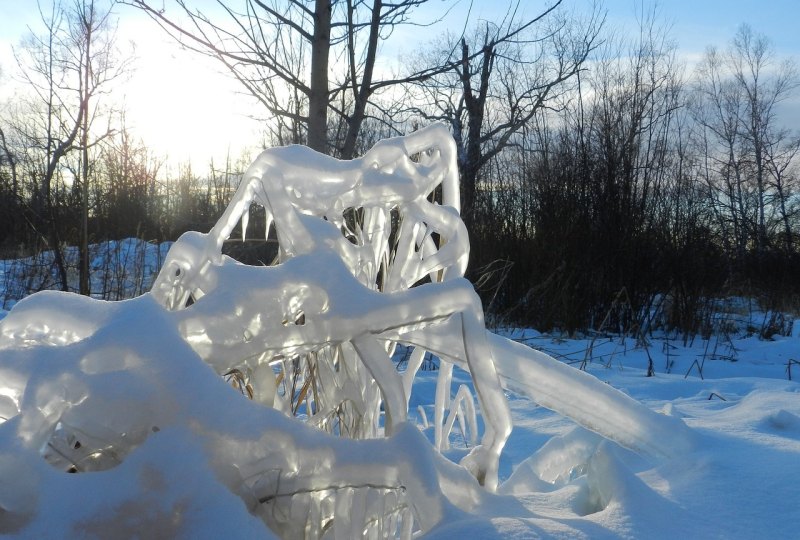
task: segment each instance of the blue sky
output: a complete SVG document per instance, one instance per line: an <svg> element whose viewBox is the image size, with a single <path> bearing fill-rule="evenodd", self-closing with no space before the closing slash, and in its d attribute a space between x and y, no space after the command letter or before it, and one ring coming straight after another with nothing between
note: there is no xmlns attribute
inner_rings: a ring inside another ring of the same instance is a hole
<svg viewBox="0 0 800 540"><path fill-rule="evenodd" d="M125 90L124 100L129 111L128 119L149 143L175 160L214 155L219 161L231 147L236 153L240 147L259 144L257 124L246 117L252 105L244 98L236 96L237 84L218 73L216 65L198 59L178 50L143 14L127 6L118 6L120 38L137 41L137 71ZM659 19L670 25L672 37L677 44L679 53L689 65L703 53L708 45L726 47L741 23L748 23L754 31L769 36L778 57L793 56L800 65L800 0L661 0L658 4ZM18 44L28 25L38 27L39 20L35 0L0 0L0 100L10 95L14 68L11 46ZM385 50L392 57L392 49L410 53L448 27L459 32L469 7L469 0L460 0L445 23L433 28L414 28L407 32L397 32L395 45ZM608 25L632 32L636 27L636 12L653 8L653 0L604 0ZM495 19L507 10L508 3L501 0L474 0L471 18ZM419 14L419 18L430 20L452 3L448 0L431 0ZM792 128L800 131L800 95L790 104ZM538 0L521 0L521 8L528 14L539 13L546 2ZM577 10L586 9L592 0L565 0L564 5ZM194 0L193 5L211 5L213 0ZM51 0L40 0L46 6Z"/></svg>
<svg viewBox="0 0 800 540"><path fill-rule="evenodd" d="M800 56L800 1L796 0L662 0L657 6L664 20L671 24L672 34L682 52L689 54L703 52L708 45L725 46L731 39L739 26L743 23L749 24L755 32L767 35L779 54ZM641 4L650 5L654 3L638 0L607 0L603 2L608 12L609 20L612 24L621 23L634 27L635 22L634 13Z"/></svg>
<svg viewBox="0 0 800 540"><path fill-rule="evenodd" d="M800 1L794 0L662 0L657 3L665 19L673 23L673 32L681 47L693 51L702 51L705 46L711 43L721 43L729 39L740 23L747 22L757 31L769 35L777 49L793 54L800 54ZM36 23L36 0L0 0L0 41L5 46L9 40L15 41L24 32L26 24ZM603 4L608 12L610 22L634 23L634 12L642 5L650 6L654 3L650 0L603 0ZM508 3L501 0L474 0L473 13L479 16L487 16L503 9ZM538 0L522 0L522 6L532 13L546 3ZM460 5L453 11L457 14L464 14L469 0L461 0ZM441 0L432 0L430 8L437 10L448 3ZM586 0L565 0L565 5L586 6ZM207 0L202 0L193 4L212 4ZM41 0L43 4L49 4L50 0ZM124 13L130 13L130 9L124 9Z"/></svg>
<svg viewBox="0 0 800 540"><path fill-rule="evenodd" d="M702 53L709 44L724 46L733 36L740 24L747 23L757 32L769 36L778 53L800 56L800 0L598 0L607 12L609 24L626 28L630 30L636 27L636 14L644 9L649 10L655 5L661 19L671 25L673 37L678 43L681 50L689 54ZM472 10L473 17L496 18L498 13L504 12L511 0L474 0ZM519 5L529 14L534 14L553 1L521 0ZM564 0L563 6L580 10L591 4L592 0ZM454 10L454 18L465 15L470 0L460 0L460 7ZM433 0L430 4L431 11L447 4L448 0Z"/></svg>

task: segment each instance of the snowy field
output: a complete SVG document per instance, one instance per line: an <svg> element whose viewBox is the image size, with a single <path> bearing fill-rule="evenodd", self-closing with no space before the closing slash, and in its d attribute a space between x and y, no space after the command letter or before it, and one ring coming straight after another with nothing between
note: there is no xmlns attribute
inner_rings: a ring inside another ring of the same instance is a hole
<svg viewBox="0 0 800 540"><path fill-rule="evenodd" d="M656 367L655 377L646 377L648 362L646 351L630 339L595 340L588 372L656 411L681 418L697 434L693 450L664 461L647 460L604 440L525 398L509 393L515 427L501 458L501 494L478 519L444 528L438 537L535 538L797 538L800 534L800 389L800 365L793 365L793 381L788 380L787 363L800 357L800 340L795 336L762 341L755 337L735 337L725 341L724 356L735 354L735 361L710 358L718 338L709 343L697 337L692 347L684 347L681 341L652 340L648 349ZM577 367L584 359L591 340L556 339L530 331L517 331L512 335ZM703 362L703 380L699 376L694 361ZM665 373L668 360L672 373ZM581 401L581 394L570 397Z"/></svg>
<svg viewBox="0 0 800 540"><path fill-rule="evenodd" d="M619 336L567 339L526 330L485 329L480 300L464 275L469 251L466 229L459 216L455 145L444 126L431 126L408 136L380 142L361 159L343 163L296 146L266 150L251 165L226 212L209 233L188 232L168 249L128 241L99 250L116 258L93 283L103 298L134 297L115 302L48 290L19 300L14 291L40 287L53 276L28 271L48 267L46 259L0 264L7 311L0 311L0 533L23 538L389 538L740 539L800 537L800 324L787 337L756 338L768 317L742 300L731 300L735 316L721 319L712 338L683 341L656 334L637 341ZM239 222L246 233L251 204L263 205L267 217L263 240L277 237L280 259L272 266L246 266L222 255L222 247ZM430 202L441 188L443 203Z"/></svg>
<svg viewBox="0 0 800 540"><path fill-rule="evenodd" d="M91 291L95 298L107 300L119 300L135 297L149 290L155 276L162 264L172 242L165 242L158 245L135 238L128 238L120 241L109 241L89 245L90 261ZM19 300L36 291L57 289L59 284L52 251L44 251L31 256L0 260L0 317ZM78 292L79 250L75 247L67 247L63 252L70 291Z"/></svg>

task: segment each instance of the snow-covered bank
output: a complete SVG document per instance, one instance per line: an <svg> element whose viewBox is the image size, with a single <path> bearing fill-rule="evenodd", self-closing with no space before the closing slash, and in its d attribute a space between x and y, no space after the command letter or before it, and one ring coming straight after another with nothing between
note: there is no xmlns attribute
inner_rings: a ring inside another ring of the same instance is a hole
<svg viewBox="0 0 800 540"><path fill-rule="evenodd" d="M704 343L670 349L674 373L646 377L646 353L629 342L626 352L618 338L595 346L597 356L608 355L617 348L611 365L596 361L589 364L588 372L613 387L619 388L652 410L682 419L697 437L694 448L665 461L653 461L619 447L518 395L509 394L514 427L501 459L501 497L483 507L483 514L469 521L453 523L437 531L436 538L680 538L796 538L800 532L797 479L800 475L800 385L786 378L786 360L800 348L800 340L788 337L766 342L751 338L733 339L739 361L712 360L706 363L704 381L694 374L684 378L685 371L703 351ZM538 346L566 353L587 348L589 340L553 339L530 331ZM663 344L654 340L652 351Z"/></svg>
<svg viewBox="0 0 800 540"><path fill-rule="evenodd" d="M120 300L137 296L148 291L173 242L154 243L135 238L127 238L122 240L108 241L89 245L90 288L93 297L106 300ZM0 260L0 317L18 301L30 294L43 290L51 290L61 288L52 251L43 251L33 255L10 259ZM77 247L69 246L62 249L67 272L68 290L78 291L79 276L78 271L79 251Z"/></svg>

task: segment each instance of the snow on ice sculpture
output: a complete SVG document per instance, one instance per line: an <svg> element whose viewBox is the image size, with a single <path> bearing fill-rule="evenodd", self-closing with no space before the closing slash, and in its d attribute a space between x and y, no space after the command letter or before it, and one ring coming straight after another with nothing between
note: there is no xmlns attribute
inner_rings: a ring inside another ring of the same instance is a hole
<svg viewBox="0 0 800 540"><path fill-rule="evenodd" d="M398 427L390 438L358 441L332 437L234 393L202 362L177 330L176 320L149 295L123 302L108 303L52 291L25 299L2 321L0 351L4 423L0 427L0 533L18 533L29 538L50 537L57 531L67 537L148 537L255 537L254 515L282 538L332 537L409 538L414 530L430 530L445 517L460 514L455 502L466 509L482 496L470 476L434 453L423 436L410 423ZM104 471L102 475L67 475L63 472ZM459 486L459 492L447 496L440 486Z"/></svg>
<svg viewBox="0 0 800 540"><path fill-rule="evenodd" d="M0 533L20 530L34 537L42 523L32 517L43 508L63 503L61 496L77 503L58 518L76 534L107 525L109 505L122 510L150 501L154 487L179 483L156 502L153 527L206 532L238 515L238 531L247 531L255 515L280 537L408 537L476 507L487 497L475 478L492 492L497 486L497 462L512 424L502 388L516 390L607 438L646 455L661 457L679 454L692 444L691 434L680 420L657 414L590 376L485 330L480 302L463 274L469 252L466 231L459 215L454 143L444 127L436 125L407 136L380 142L360 159L342 162L297 146L263 151L245 174L229 208L208 235L189 231L174 244L151 293L127 302L107 303L61 293L42 293L21 301L0 324ZM471 373L485 427L481 441L457 467L438 454L406 419L412 383L426 350L442 358L435 399L435 448L444 449L454 421L469 421L473 438L477 429L471 392L462 386L450 400L453 363ZM222 246L240 220L244 236L252 203L263 206L266 218L265 238L277 237L278 255L273 266L248 267L222 255ZM108 470L122 481L102 486L103 497L90 497L91 475L63 475L59 471ZM397 344L414 347L405 373L397 373L390 359ZM254 399L244 400L220 381L219 374L231 378ZM303 403L309 427L292 418ZM120 514L112 522L115 527L128 518Z"/></svg>

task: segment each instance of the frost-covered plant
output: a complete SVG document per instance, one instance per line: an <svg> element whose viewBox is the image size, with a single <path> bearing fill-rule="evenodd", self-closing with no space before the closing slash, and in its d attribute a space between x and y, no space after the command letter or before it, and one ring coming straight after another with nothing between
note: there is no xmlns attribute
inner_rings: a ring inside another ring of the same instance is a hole
<svg viewBox="0 0 800 540"><path fill-rule="evenodd" d="M117 528L138 507L150 508L150 524L161 532L205 533L236 516L237 530L247 535L254 515L281 537L410 537L477 505L498 485L498 459L512 427L503 387L515 390L634 450L657 456L674 455L692 443L681 421L658 415L596 379L485 330L480 301L463 274L468 255L467 233L459 216L454 142L438 124L411 135L381 142L357 161L339 161L296 146L263 151L246 173L230 206L210 233L188 232L173 245L150 293L125 302L109 303L62 293L40 293L18 303L0 325L0 532L20 531L35 537L43 522L32 517L44 507L64 505L62 498L78 501L60 519L74 535L99 534L112 515ZM222 245L240 221L245 234L251 204L263 205L267 217L266 238L274 228L280 251L274 266L244 266L221 254ZM412 383L427 351L441 357L435 401L435 450L406 419ZM454 363L470 372L484 426L480 442L457 466L434 451L447 448L449 434L456 422L476 441L477 415L471 390L462 385L451 402L451 376ZM100 484L103 496L91 496L95 475L64 475L62 471L112 473L120 482ZM389 359L397 344L414 347L405 372L400 374ZM303 402L308 426L295 417ZM232 392L224 378L243 392Z"/></svg>

